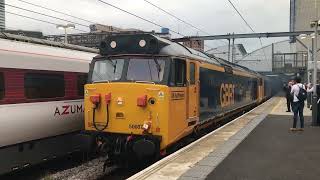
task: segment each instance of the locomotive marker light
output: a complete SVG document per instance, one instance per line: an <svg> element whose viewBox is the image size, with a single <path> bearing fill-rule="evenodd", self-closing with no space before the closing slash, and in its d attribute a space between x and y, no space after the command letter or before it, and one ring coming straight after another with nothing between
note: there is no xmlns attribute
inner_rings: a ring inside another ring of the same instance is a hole
<svg viewBox="0 0 320 180"><path fill-rule="evenodd" d="M109 105L111 101L111 93L109 93L105 95L106 106L107 105Z"/></svg>
<svg viewBox="0 0 320 180"><path fill-rule="evenodd" d="M99 105L100 101L100 96L102 95L98 94L95 94L97 95L92 95L90 96L90 100L95 106L95 108Z"/></svg>
<svg viewBox="0 0 320 180"><path fill-rule="evenodd" d="M137 106L142 107L146 107L147 105L147 95L143 95L143 96L137 98Z"/></svg>
<svg viewBox="0 0 320 180"><path fill-rule="evenodd" d="M111 41L110 46L110 47L114 49L114 47L115 49L117 45L116 41Z"/></svg>
<svg viewBox="0 0 320 180"><path fill-rule="evenodd" d="M142 39L142 40L139 41L139 46L141 47L145 47L146 45L146 41Z"/></svg>

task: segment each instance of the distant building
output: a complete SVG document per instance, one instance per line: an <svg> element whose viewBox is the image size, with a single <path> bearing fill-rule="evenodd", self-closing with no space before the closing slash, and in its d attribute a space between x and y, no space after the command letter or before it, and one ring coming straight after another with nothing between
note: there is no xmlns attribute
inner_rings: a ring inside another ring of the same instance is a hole
<svg viewBox="0 0 320 180"><path fill-rule="evenodd" d="M36 38L43 39L44 37L42 32L37 31L33 31L17 30L5 30L3 31L11 34L14 34L24 36Z"/></svg>
<svg viewBox="0 0 320 180"><path fill-rule="evenodd" d="M0 31L4 30L5 28L5 4L4 6L5 0L0 0Z"/></svg>
<svg viewBox="0 0 320 180"><path fill-rule="evenodd" d="M93 33L99 33L103 32L114 33L121 33L130 32L134 32L138 33L139 32L144 32L138 29L132 29L134 28L126 29L120 28L112 26L105 25L99 24L92 24L88 27L90 28L90 32Z"/></svg>
<svg viewBox="0 0 320 180"><path fill-rule="evenodd" d="M290 0L290 31L301 31L310 30L312 31L315 30L310 27L310 23L311 21L320 20L320 0ZM307 49L300 44L300 43L296 42L296 48L297 54L306 53L307 53ZM310 37L305 39L300 39L300 40L311 49L312 45L311 38ZM318 49L320 46L320 39L319 37L317 44L318 42ZM312 80L312 77L310 72L307 76L311 77L310 80ZM320 61L320 55L318 52L318 57L319 57L317 61ZM308 69L310 70L312 66L311 67L309 62ZM308 73L304 73L304 77L306 78ZM294 37L290 39L294 41ZM319 76L320 74L318 74L318 78Z"/></svg>
<svg viewBox="0 0 320 180"><path fill-rule="evenodd" d="M298 72L301 70L305 71L306 65L306 58L305 53L299 54L296 53L296 44L288 42L290 40L285 40L268 45L256 50L251 52L246 55L241 59L236 61L237 64L242 65L251 69L255 71L262 72L273 72L294 73Z"/></svg>
<svg viewBox="0 0 320 180"><path fill-rule="evenodd" d="M202 40L191 40L183 42L183 45L187 46L187 47L195 49L195 50L204 51L204 41Z"/></svg>
<svg viewBox="0 0 320 180"><path fill-rule="evenodd" d="M290 0L290 31L298 31L313 30L315 29L311 29L310 24L311 21L320 20L320 0ZM301 40L307 45L311 47L311 42L310 38L306 39ZM299 44L297 44L297 51L307 51L304 47ZM315 1L317 1L317 9L316 6ZM320 44L320 40L319 38L318 44Z"/></svg>
<svg viewBox="0 0 320 180"><path fill-rule="evenodd" d="M171 39L169 38L171 37L169 33L170 32L166 33L147 32L137 29L125 29L112 26L110 26L99 24L93 24L89 26L90 28L90 33L88 33L68 34L68 35L67 39L69 44L73 44L92 48L98 48L101 42L102 41L108 36L118 34L132 34L149 33L154 34L158 36ZM53 41L64 42L64 35L49 35L44 37L47 39Z"/></svg>

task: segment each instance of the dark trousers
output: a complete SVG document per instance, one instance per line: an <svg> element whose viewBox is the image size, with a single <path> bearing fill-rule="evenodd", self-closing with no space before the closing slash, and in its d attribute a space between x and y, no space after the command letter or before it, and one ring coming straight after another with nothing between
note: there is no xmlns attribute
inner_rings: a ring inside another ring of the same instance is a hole
<svg viewBox="0 0 320 180"><path fill-rule="evenodd" d="M292 99L290 97L286 97L287 103L287 110L290 111L291 111L291 107Z"/></svg>
<svg viewBox="0 0 320 180"><path fill-rule="evenodd" d="M296 102L292 102L292 110L294 114L293 119L293 128L296 128L297 120L299 115L300 123L300 127L303 128L304 128L304 118L303 114L304 102L299 102L300 101Z"/></svg>

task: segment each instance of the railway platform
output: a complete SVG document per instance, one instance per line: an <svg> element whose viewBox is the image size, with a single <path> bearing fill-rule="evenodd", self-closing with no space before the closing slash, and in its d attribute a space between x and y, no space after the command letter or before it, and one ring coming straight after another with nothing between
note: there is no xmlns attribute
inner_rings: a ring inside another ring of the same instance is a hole
<svg viewBox="0 0 320 180"><path fill-rule="evenodd" d="M286 113L286 101L284 97L274 97L247 113L230 122L174 153L129 178L130 179L180 179L184 180L203 179L230 179L234 180L279 179L318 179L320 176L319 166L320 158L320 128L311 126L311 111L305 107L304 111L305 117L305 130L293 132L288 129L292 126L292 113Z"/></svg>

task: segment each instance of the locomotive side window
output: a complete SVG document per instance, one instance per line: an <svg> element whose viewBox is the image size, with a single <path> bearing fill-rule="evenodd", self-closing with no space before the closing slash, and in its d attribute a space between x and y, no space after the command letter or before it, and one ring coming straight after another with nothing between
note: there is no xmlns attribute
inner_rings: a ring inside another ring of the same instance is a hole
<svg viewBox="0 0 320 180"><path fill-rule="evenodd" d="M32 99L49 98L64 97L65 95L65 86L64 75L62 74L55 74L35 73L26 73L24 80L25 86L25 95L28 99Z"/></svg>
<svg viewBox="0 0 320 180"><path fill-rule="evenodd" d="M176 86L180 87L185 86L186 82L186 62L184 60L180 59L174 59L171 68L171 76L170 85L172 86Z"/></svg>
<svg viewBox="0 0 320 180"><path fill-rule="evenodd" d="M263 82L261 78L258 79L259 85L260 86L262 86Z"/></svg>
<svg viewBox="0 0 320 180"><path fill-rule="evenodd" d="M5 90L4 77L3 73L0 72L0 100L4 98L5 92Z"/></svg>
<svg viewBox="0 0 320 180"><path fill-rule="evenodd" d="M77 79L77 83L78 95L79 96L83 97L84 95L84 86L87 82L87 78L88 78L87 74L82 74L84 75L78 75Z"/></svg>
<svg viewBox="0 0 320 180"><path fill-rule="evenodd" d="M189 68L190 72L189 76L190 74L190 84L193 85L195 84L195 64L194 63L190 63L190 70Z"/></svg>

